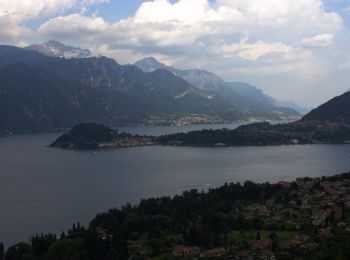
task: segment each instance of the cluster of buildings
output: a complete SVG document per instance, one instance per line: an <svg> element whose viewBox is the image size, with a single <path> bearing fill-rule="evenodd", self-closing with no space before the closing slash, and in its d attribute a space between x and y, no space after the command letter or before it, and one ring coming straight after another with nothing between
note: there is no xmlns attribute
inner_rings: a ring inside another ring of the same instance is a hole
<svg viewBox="0 0 350 260"><path fill-rule="evenodd" d="M126 137L122 138L118 138L110 142L102 143L101 143L97 146L102 149L120 147L129 147L148 146L153 145L155 144L153 139L150 137Z"/></svg>
<svg viewBox="0 0 350 260"><path fill-rule="evenodd" d="M216 124L229 123L232 121L226 121L220 117L216 116L202 115L198 115L195 114L191 115L180 117L177 115L170 116L163 118L165 117L158 117L154 116L150 118L147 120L146 125L152 125L156 126L163 125L187 126L189 125L208 124Z"/></svg>
<svg viewBox="0 0 350 260"><path fill-rule="evenodd" d="M198 258L198 257L202 258L213 257L217 257L222 256L226 254L226 249L222 247L210 249L211 250L204 250L202 251L199 247L193 246L195 247L177 246L175 246L173 250L173 256L178 257L194 257Z"/></svg>

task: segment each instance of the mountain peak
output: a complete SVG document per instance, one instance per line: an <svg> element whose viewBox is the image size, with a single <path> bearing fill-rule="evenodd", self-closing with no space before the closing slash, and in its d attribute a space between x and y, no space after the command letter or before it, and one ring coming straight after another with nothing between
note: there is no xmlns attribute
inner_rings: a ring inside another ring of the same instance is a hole
<svg viewBox="0 0 350 260"><path fill-rule="evenodd" d="M57 41L53 40L49 40L49 41L39 44L31 45L25 48L31 50L36 51L47 56L62 58L85 58L92 57L90 50L86 49L82 49L77 47L69 46Z"/></svg>
<svg viewBox="0 0 350 260"><path fill-rule="evenodd" d="M54 40L48 40L50 41L43 42L42 45L52 46L56 45L55 46L65 47L67 46L62 43L58 41Z"/></svg>
<svg viewBox="0 0 350 260"><path fill-rule="evenodd" d="M150 72L154 71L158 69L170 69L166 65L160 62L153 57L146 57L134 63L134 67L135 66L147 73Z"/></svg>
<svg viewBox="0 0 350 260"><path fill-rule="evenodd" d="M155 64L160 64L164 65L155 58L151 56L150 57L146 57L140 60L140 62L144 61L145 62L149 62Z"/></svg>

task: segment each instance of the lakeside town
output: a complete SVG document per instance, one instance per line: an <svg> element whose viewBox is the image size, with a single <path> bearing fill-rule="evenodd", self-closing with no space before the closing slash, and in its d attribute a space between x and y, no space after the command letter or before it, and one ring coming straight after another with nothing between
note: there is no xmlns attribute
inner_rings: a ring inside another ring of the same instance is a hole
<svg viewBox="0 0 350 260"><path fill-rule="evenodd" d="M184 116L172 115L165 116L161 117L157 116L151 116L144 122L143 126L178 126L176 127L195 125L208 124L206 125L225 124L241 124L246 123L269 122L284 123L297 121L302 117L298 115L284 115L277 112L274 116L270 116L262 117L264 116L255 117L253 116L242 119L227 119L217 116L204 115L194 114Z"/></svg>

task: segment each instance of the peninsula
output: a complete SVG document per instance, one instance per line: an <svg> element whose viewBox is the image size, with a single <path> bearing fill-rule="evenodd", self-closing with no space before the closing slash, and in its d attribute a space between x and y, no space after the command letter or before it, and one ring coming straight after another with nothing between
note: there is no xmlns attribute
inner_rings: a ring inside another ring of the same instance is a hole
<svg viewBox="0 0 350 260"><path fill-rule="evenodd" d="M91 123L83 123L75 126L69 131L61 136L49 146L54 147L68 149L102 149L118 147L131 147L152 145L155 144L155 137L133 135L126 133L120 132L111 128L102 125Z"/></svg>

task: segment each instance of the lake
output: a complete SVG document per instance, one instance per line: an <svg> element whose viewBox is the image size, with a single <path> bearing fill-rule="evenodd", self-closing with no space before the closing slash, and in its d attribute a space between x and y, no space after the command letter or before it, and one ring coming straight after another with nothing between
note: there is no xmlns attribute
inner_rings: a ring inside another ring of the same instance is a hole
<svg viewBox="0 0 350 260"><path fill-rule="evenodd" d="M114 207L118 207L128 202L136 203L142 198L153 196L172 195L193 188L206 190L210 187L220 186L226 182L242 182L249 179L257 182L289 180L304 176L317 176L338 174L350 170L350 145L314 145L294 146L197 148L185 147L151 147L125 148L95 152L89 151L74 151L46 148L60 134L42 134L13 136L0 138L0 240L8 246L20 241L27 241L32 234L43 232L62 232L78 221L86 225L98 212ZM164 133L175 132L179 130L166 128L157 130L159 134ZM149 128L133 131L140 134L152 132Z"/></svg>

